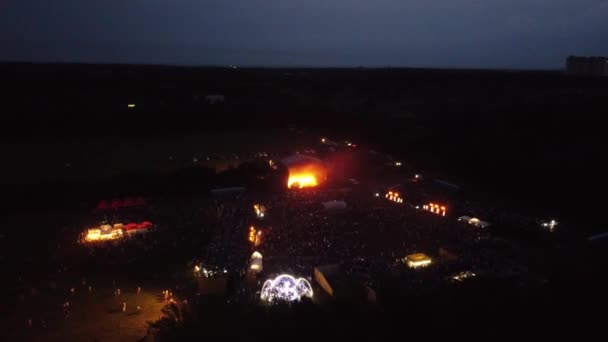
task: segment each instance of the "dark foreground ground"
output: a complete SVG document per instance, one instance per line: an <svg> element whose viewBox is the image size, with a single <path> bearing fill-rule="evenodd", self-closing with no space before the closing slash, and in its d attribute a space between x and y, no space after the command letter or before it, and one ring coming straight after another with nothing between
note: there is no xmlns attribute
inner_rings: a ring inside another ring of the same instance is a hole
<svg viewBox="0 0 608 342"><path fill-rule="evenodd" d="M194 232L198 228L188 220L186 206L215 186L243 185L243 175L236 171L220 177L199 161L209 156L225 158L264 150L280 155L290 153L321 136L356 142L367 149L387 152L412 170L461 185L463 197L534 216L557 218L567 234L534 252L550 277L534 286L517 281L476 281L406 296L387 288L380 307L345 300L321 306L304 303L290 308L253 306L206 299L196 308L196 319L162 330L170 340L203 339L210 336L236 336L263 339L269 336L382 340L414 336L425 339L472 335L546 338L603 334L601 322L605 310L606 256L603 245L592 247L584 243L587 234L605 231L603 194L607 161L603 148L605 101L608 91L607 80L569 78L558 72L522 72L455 70L359 69L265 69L178 68L148 66L3 64L0 68L9 86L3 94L0 146L3 160L0 179L3 188L2 209L6 224L1 228L3 249L21 258L14 264L6 253L1 261L11 280L6 282L8 300L2 312L16 339L85 339L90 332L113 341L115 336L143 336L147 320L157 318L160 305L156 296L185 265L178 246L171 245L173 223L181 222ZM57 242L69 245L84 221L72 213L90 213L97 200L141 195L166 201L172 208L161 240L175 257L152 251L156 264L145 263L147 254L138 255L140 268L99 263L90 255L77 271L64 277L69 280L55 299L47 283L63 274L48 251L61 249ZM69 287L79 286L72 303L79 320L58 321L53 331L34 330L22 335L28 311L44 312L46 305L26 284L13 293L12 284L28 283L32 278L43 283L53 305L47 316L54 316ZM107 313L121 304L112 294L114 273L131 305L139 300L132 291L140 282L144 283L142 314ZM95 294L88 297L79 283L84 273L96 286ZM210 105L203 99L210 94L224 94L226 103ZM36 260L48 260L49 270L36 272ZM128 324L128 332L114 336L115 325ZM101 317L108 322L91 324L87 317ZM537 244L535 238L517 236L524 243ZM200 247L208 243L201 236Z"/></svg>

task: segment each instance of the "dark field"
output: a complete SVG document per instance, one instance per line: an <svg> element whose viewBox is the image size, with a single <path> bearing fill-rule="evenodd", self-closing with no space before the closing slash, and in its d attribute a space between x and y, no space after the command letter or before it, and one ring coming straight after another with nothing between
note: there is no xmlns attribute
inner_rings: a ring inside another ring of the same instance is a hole
<svg viewBox="0 0 608 342"><path fill-rule="evenodd" d="M36 199L48 189L76 187L82 189L87 180L101 181L117 174L154 174L185 166L194 154L202 155L263 147L285 137L330 135L365 143L391 153L415 168L459 184L474 198L493 200L535 215L556 215L573 223L570 227L582 231L601 231L602 190L605 186L606 156L603 150L605 103L608 87L606 80L567 77L560 72L459 70L387 69L245 69L112 65L54 65L2 64L0 68L9 87L3 92L2 151L5 166L0 173L0 182L9 186L7 201L12 207L23 207L19 194L28 193L28 206L36 206ZM223 94L226 99L225 104L209 105L203 100L207 94ZM137 108L127 108L127 103L137 103ZM281 144L283 152L291 149ZM177 161L167 161L174 154Z"/></svg>
<svg viewBox="0 0 608 342"><path fill-rule="evenodd" d="M0 263L7 277L0 287L6 298L0 326L10 340L137 341L202 340L217 336L266 340L274 337L386 340L397 335L429 339L466 336L553 337L599 332L604 303L606 256L604 245L587 242L589 234L603 231L605 175L608 162L603 146L608 80L567 77L560 72L397 69L291 69L183 68L161 66L0 64L6 84L0 128L0 142L3 227L0 231ZM310 300L274 306L260 294L265 280L285 273L308 279L315 294ZM297 152L311 156L305 162L327 173L327 181L315 188L286 189L288 173L302 166L288 162ZM151 227L139 234L111 241L84 243L80 234L103 224L123 224L145 222ZM325 293L313 270L322 266L335 266L335 294ZM404 255L427 253L433 263L420 270L404 267ZM254 250L264 255L264 269L253 273L250 256ZM458 218L462 215L476 216L493 224L483 229ZM423 209L431 201L447 206L448 215L437 215ZM558 219L557 231L542 228L540 220ZM345 208L335 211L320 204L340 199ZM389 190L404 194L405 202L388 201ZM254 225L262 235L261 242L246 237ZM264 218L251 209L256 203L265 206ZM224 101L209 103L207 95L222 94ZM466 272L476 278L464 280L454 276ZM455 183L457 187L438 185L437 180ZM132 205L107 206L115 201Z"/></svg>

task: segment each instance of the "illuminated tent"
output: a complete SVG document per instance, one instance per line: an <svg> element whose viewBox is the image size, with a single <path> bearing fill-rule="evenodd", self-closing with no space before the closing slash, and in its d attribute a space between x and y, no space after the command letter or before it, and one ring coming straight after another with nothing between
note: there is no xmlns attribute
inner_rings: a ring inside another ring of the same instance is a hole
<svg viewBox="0 0 608 342"><path fill-rule="evenodd" d="M283 274L273 279L269 279L264 283L260 292L260 298L267 303L280 302L291 302L298 301L305 297L312 298L314 294L312 287L306 279L302 278L296 278L288 274Z"/></svg>
<svg viewBox="0 0 608 342"><path fill-rule="evenodd" d="M135 223L130 223L126 225L125 228L126 231L139 229L140 228L139 224Z"/></svg>
<svg viewBox="0 0 608 342"><path fill-rule="evenodd" d="M96 228L88 229L84 234L84 242L95 242L113 240L119 239L123 237L122 224L118 224L114 226L108 224L104 224Z"/></svg>
<svg viewBox="0 0 608 342"><path fill-rule="evenodd" d="M430 257L427 255L423 253L416 253L406 256L403 260L404 262L408 267L413 268L425 267L429 265L432 261Z"/></svg>
<svg viewBox="0 0 608 342"><path fill-rule="evenodd" d="M468 216L462 216L458 218L458 221L465 222L471 225L482 228L485 228L491 225L489 222L479 220L478 218L472 218Z"/></svg>
<svg viewBox="0 0 608 342"><path fill-rule="evenodd" d="M251 272L258 273L262 271L263 269L263 257L260 253L256 251L252 255L250 259L249 271Z"/></svg>

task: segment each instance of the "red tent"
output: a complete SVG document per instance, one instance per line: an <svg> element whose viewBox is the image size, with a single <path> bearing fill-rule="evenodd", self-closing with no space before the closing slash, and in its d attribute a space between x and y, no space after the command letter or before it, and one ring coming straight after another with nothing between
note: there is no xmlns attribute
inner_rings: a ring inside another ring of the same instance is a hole
<svg viewBox="0 0 608 342"><path fill-rule="evenodd" d="M111 207L115 209L118 208L122 207L122 201L119 199L113 199L111 203Z"/></svg>
<svg viewBox="0 0 608 342"><path fill-rule="evenodd" d="M147 203L145 199L146 198L141 197L137 197L135 201L135 206L145 206Z"/></svg>
<svg viewBox="0 0 608 342"><path fill-rule="evenodd" d="M98 204L96 208L99 209L108 209L110 207L110 203L106 200L101 200Z"/></svg>
<svg viewBox="0 0 608 342"><path fill-rule="evenodd" d="M122 205L125 207L131 207L136 205L135 200L132 198L129 197L125 198Z"/></svg>
<svg viewBox="0 0 608 342"><path fill-rule="evenodd" d="M148 221L145 221L140 223L140 227L145 228L149 228L153 226L153 224L152 223Z"/></svg>
<svg viewBox="0 0 608 342"><path fill-rule="evenodd" d="M140 225L136 223L130 223L125 226L125 230L129 231L130 230L135 230L140 229Z"/></svg>

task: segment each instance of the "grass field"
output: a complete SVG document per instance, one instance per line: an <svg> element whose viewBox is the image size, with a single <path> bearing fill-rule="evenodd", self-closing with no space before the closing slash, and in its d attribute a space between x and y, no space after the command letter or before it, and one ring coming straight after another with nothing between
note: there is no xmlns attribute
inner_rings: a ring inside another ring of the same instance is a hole
<svg viewBox="0 0 608 342"><path fill-rule="evenodd" d="M114 296L114 288L93 289L91 294L84 288L79 287L74 295L52 294L40 294L26 298L8 319L7 341L137 341L143 338L147 333L147 321L154 321L159 318L164 302L161 293L163 289L142 289L140 294L136 294L136 288L123 288L120 296ZM65 318L62 305L68 299L70 304L70 314ZM122 309L122 302L127 303L127 310L123 314ZM27 321L31 317L33 322L33 327L29 329ZM44 318L46 329L40 323ZM141 306L141 311L137 313L137 306Z"/></svg>

